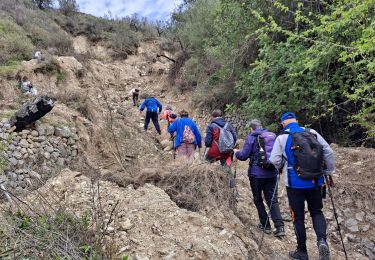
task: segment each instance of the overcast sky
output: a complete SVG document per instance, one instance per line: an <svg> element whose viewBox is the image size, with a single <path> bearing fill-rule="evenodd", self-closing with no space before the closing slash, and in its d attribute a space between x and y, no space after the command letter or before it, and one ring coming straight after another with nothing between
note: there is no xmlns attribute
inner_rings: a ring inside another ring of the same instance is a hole
<svg viewBox="0 0 375 260"><path fill-rule="evenodd" d="M114 18L120 18L131 15L135 13L139 14L141 16L146 17L152 20L167 20L170 14L183 0L77 0L79 7L80 11L86 13L91 14L97 16L102 16L108 14L109 10Z"/></svg>

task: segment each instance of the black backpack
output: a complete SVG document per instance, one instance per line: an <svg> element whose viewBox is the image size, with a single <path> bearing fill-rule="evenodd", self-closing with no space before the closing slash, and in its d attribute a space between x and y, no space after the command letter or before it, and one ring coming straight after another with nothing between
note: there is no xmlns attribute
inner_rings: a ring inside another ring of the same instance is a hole
<svg viewBox="0 0 375 260"><path fill-rule="evenodd" d="M275 169L274 165L269 161L270 155L271 154L274 142L275 142L276 136L274 133L268 131L257 135L256 139L257 151L257 160L253 159L254 163L253 164L261 167L265 169Z"/></svg>
<svg viewBox="0 0 375 260"><path fill-rule="evenodd" d="M317 139L317 136L310 131L307 127L304 132L300 132L294 133L284 132L284 134L290 134L292 137L292 144L291 148L293 152L294 158L294 163L293 168L299 177L303 179L310 180L316 180L323 176L324 158L323 149L323 145L320 144Z"/></svg>

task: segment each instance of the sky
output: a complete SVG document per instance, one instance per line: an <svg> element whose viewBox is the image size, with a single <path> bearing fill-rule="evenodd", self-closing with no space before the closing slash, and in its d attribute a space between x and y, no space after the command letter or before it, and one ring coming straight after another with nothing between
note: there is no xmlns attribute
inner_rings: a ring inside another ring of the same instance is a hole
<svg viewBox="0 0 375 260"><path fill-rule="evenodd" d="M125 16L129 16L136 13L143 17L146 17L153 21L158 20L168 20L172 11L183 1L181 0L76 0L79 5L79 9L81 12L90 14L101 17L110 12L114 18L121 18Z"/></svg>

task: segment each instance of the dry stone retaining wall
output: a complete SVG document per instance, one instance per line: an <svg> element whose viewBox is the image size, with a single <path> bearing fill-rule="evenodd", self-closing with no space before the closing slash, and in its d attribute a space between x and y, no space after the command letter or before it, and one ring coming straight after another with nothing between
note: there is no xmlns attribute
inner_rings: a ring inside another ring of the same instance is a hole
<svg viewBox="0 0 375 260"><path fill-rule="evenodd" d="M20 193L39 181L49 176L59 169L75 161L78 155L78 148L76 143L78 139L77 129L64 126L55 126L48 124L36 123L34 129L28 129L18 133L14 132L10 134L8 132L10 126L6 119L0 122L0 140L4 145L1 155L7 162L5 169L0 175L0 180L7 189Z"/></svg>

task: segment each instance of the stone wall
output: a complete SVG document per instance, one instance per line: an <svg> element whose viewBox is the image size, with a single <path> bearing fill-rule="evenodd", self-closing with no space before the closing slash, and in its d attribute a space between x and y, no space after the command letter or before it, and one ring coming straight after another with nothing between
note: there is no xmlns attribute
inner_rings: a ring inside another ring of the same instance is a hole
<svg viewBox="0 0 375 260"><path fill-rule="evenodd" d="M78 140L78 135L75 128L70 128L65 126L57 127L48 124L36 123L34 129L28 129L18 133L7 133L10 126L6 119L0 122L0 140L4 145L4 149L0 154L7 162L6 169L0 175L0 181L8 190L20 193L42 180L53 174L57 170L70 164L77 158L78 152L78 148L76 143Z"/></svg>
<svg viewBox="0 0 375 260"><path fill-rule="evenodd" d="M239 139L243 139L247 137L250 132L250 128L248 124L249 121L245 118L245 116L238 111L234 112L228 113L225 113L224 118L233 125L237 132ZM205 131L205 127L210 123L211 119L211 112L209 111L204 111L204 110L199 113L200 116L197 118L197 120L200 126L200 129ZM202 134L204 135L204 131Z"/></svg>

